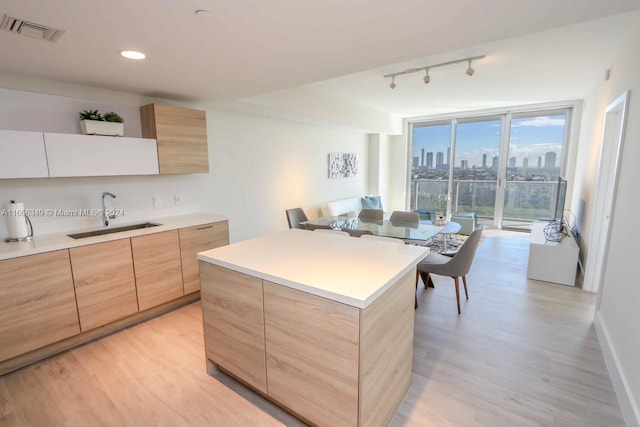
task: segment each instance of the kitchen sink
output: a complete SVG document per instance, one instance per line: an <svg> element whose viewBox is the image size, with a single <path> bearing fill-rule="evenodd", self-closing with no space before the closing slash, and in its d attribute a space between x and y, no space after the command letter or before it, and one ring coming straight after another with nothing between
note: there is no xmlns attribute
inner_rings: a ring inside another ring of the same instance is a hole
<svg viewBox="0 0 640 427"><path fill-rule="evenodd" d="M158 224L149 222L144 223L136 224L125 226L109 228L106 228L73 234L69 234L68 236L75 239L79 239L121 232L135 230L140 229L149 228L161 225L162 224Z"/></svg>

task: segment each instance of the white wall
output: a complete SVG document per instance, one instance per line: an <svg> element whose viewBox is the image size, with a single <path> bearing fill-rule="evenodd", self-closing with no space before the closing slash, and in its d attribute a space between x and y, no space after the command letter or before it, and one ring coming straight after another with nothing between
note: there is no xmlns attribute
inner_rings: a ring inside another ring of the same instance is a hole
<svg viewBox="0 0 640 427"><path fill-rule="evenodd" d="M364 194L367 190L368 168L368 148L367 135L361 132L299 123L294 121L227 112L206 108L211 173L168 176L0 180L0 202L4 203L11 199L23 201L27 208L75 209L100 207L100 194L106 190L118 195L109 206L124 209L126 216L115 221L122 223L193 212L219 213L229 216L231 240L237 241L288 228L284 210L293 207L303 207L311 218L317 216L320 203ZM139 134L137 107L153 100L134 95L14 76L10 79L3 79L2 84L13 91L3 90L2 95L18 90L9 96L0 96L0 128L77 133L77 112L85 108L113 109L125 115L125 134ZM65 231L101 225L98 217L33 217L36 234ZM328 152L356 152L360 161L360 171L357 177L335 180L328 179ZM25 125L22 118L30 113L37 125ZM162 207L153 208L152 196L161 196ZM5 221L0 219L0 238L7 235ZM174 195L181 195L183 200L181 207L173 204ZM35 91L62 96L53 98Z"/></svg>
<svg viewBox="0 0 640 427"><path fill-rule="evenodd" d="M640 394L640 289L637 282L638 243L637 234L640 224L640 198L638 194L640 147L640 65L638 59L640 32L640 21L633 32L620 47L620 51L611 66L611 80L599 82L586 100L583 121L582 140L578 164L584 166L576 171L576 179L582 178L577 197L585 202L583 222L587 240L592 221L598 220L590 203L593 199L594 183L601 141L605 108L626 90L631 90L623 149L612 225L610 231L610 245L596 314L599 336L628 427L640 425L640 413L638 409Z"/></svg>

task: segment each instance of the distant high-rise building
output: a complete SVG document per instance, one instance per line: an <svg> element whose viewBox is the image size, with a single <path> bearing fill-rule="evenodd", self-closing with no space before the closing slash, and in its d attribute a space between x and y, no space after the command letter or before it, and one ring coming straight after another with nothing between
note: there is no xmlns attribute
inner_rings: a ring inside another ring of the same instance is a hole
<svg viewBox="0 0 640 427"><path fill-rule="evenodd" d="M550 169L555 168L556 158L556 153L554 152L549 152L545 153L545 166L543 166L547 169Z"/></svg>
<svg viewBox="0 0 640 427"><path fill-rule="evenodd" d="M418 168L420 165L420 157L418 156L414 156L413 159L413 168Z"/></svg>
<svg viewBox="0 0 640 427"><path fill-rule="evenodd" d="M433 152L427 152L427 163L426 165L428 169L433 169Z"/></svg>
<svg viewBox="0 0 640 427"><path fill-rule="evenodd" d="M487 154L485 154L487 153L483 154L482 159L482 167L485 168L486 168L487 164Z"/></svg>
<svg viewBox="0 0 640 427"><path fill-rule="evenodd" d="M461 160L461 169L463 170L467 170L468 168L468 160Z"/></svg>
<svg viewBox="0 0 640 427"><path fill-rule="evenodd" d="M509 158L508 166L511 167L515 167L516 165L516 157L514 156Z"/></svg>
<svg viewBox="0 0 640 427"><path fill-rule="evenodd" d="M492 169L497 171L498 167L498 163L499 159L498 156L494 156L492 159Z"/></svg>
<svg viewBox="0 0 640 427"><path fill-rule="evenodd" d="M540 156L539 155L537 165L537 166L539 170L542 166L542 157Z"/></svg>
<svg viewBox="0 0 640 427"><path fill-rule="evenodd" d="M425 150L423 147L421 150L421 166L426 166L425 163Z"/></svg>
<svg viewBox="0 0 640 427"><path fill-rule="evenodd" d="M436 155L436 169L443 169L444 159L444 153L442 152L437 152Z"/></svg>
<svg viewBox="0 0 640 427"><path fill-rule="evenodd" d="M528 168L529 158L524 158L522 162L522 166L524 169Z"/></svg>

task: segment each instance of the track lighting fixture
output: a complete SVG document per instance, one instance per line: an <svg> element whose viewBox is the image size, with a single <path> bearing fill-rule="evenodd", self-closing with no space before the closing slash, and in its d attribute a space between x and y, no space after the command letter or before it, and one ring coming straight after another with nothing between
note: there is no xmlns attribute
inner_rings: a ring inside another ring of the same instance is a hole
<svg viewBox="0 0 640 427"><path fill-rule="evenodd" d="M474 68L472 68L472 61L484 58L486 55L465 58L427 66L409 69L399 72L388 74L383 77L387 78L391 78L392 80L389 86L392 90L396 88L395 78L400 75L413 74L420 71L425 70L425 75L423 78L424 83L426 84L430 83L431 79L429 73L431 68L441 67L454 64L466 62L468 63L468 67L465 72L468 76L472 76L475 72Z"/></svg>
<svg viewBox="0 0 640 427"><path fill-rule="evenodd" d="M468 67L466 71L465 72L468 76L472 76L474 74L475 70L472 68L471 63L471 59L469 59L468 62Z"/></svg>

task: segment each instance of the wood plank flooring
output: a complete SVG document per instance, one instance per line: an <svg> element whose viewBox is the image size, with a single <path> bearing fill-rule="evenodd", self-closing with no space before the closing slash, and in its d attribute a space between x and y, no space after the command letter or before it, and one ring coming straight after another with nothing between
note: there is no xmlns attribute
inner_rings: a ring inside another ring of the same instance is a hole
<svg viewBox="0 0 640 427"><path fill-rule="evenodd" d="M595 295L573 288L527 280L528 235L488 230L485 235L468 278L470 299L462 302L462 316L457 316L453 280L435 276L435 289L424 290L420 283L416 316L412 386L390 425L402 426L624 426L623 421L592 324ZM277 425L298 426L302 423L222 373L212 377L206 375L200 302L197 302L160 317L7 375L0 377L0 426L266 426Z"/></svg>

